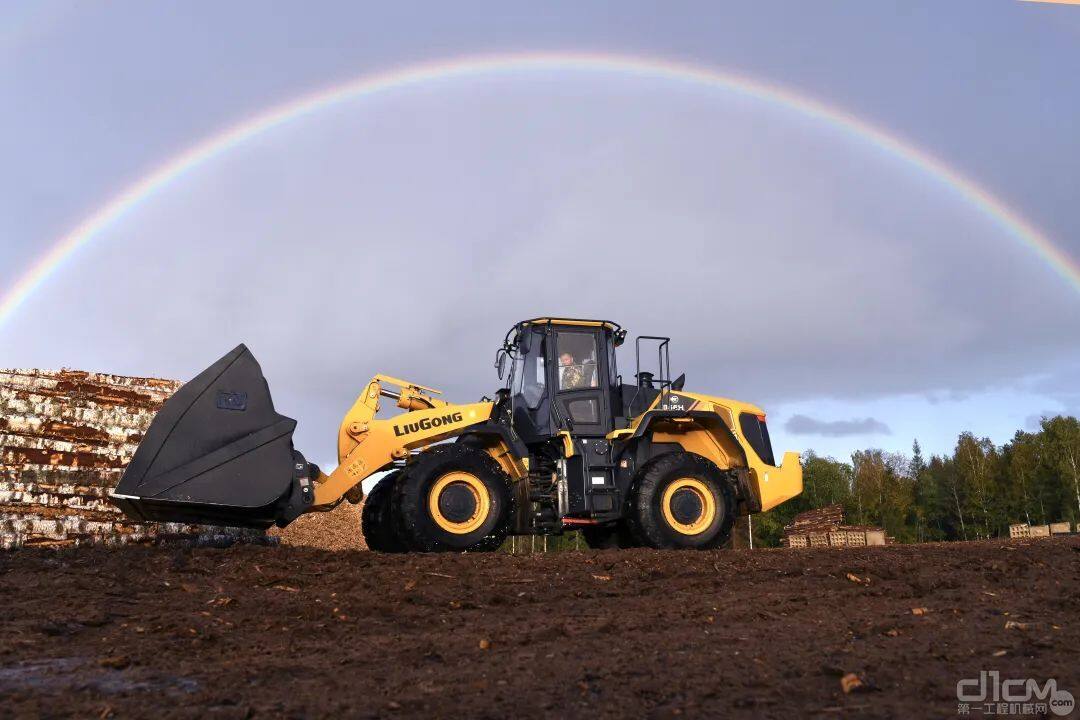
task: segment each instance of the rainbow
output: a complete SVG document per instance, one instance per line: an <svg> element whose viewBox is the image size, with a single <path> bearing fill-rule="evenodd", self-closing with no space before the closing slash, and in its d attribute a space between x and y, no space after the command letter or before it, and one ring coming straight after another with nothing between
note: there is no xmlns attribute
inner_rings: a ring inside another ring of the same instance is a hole
<svg viewBox="0 0 1080 720"><path fill-rule="evenodd" d="M257 135L342 102L408 86L471 76L539 71L607 72L686 83L736 93L789 109L852 134L941 181L1042 258L1062 278L1080 292L1080 263L1055 245L1032 224L985 189L939 159L865 120L786 88L725 71L669 60L621 55L559 52L477 56L416 64L343 82L270 108L196 144L161 165L125 189L56 242L0 298L0 328L16 311L66 260L124 214L185 173Z"/></svg>

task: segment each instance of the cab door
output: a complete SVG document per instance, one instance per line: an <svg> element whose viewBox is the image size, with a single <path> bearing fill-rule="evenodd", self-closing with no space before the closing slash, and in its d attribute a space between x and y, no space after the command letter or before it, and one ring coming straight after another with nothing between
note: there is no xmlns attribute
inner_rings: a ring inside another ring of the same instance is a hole
<svg viewBox="0 0 1080 720"><path fill-rule="evenodd" d="M610 334L603 328L559 328L555 333L555 352L553 365L556 408L560 417L571 421L570 431L574 439L575 455L566 459L566 475L568 498L568 514L603 519L616 517L620 503L615 483L609 444L604 436L612 430L613 420L610 406L612 382L609 357L612 351Z"/></svg>
<svg viewBox="0 0 1080 720"><path fill-rule="evenodd" d="M582 328L560 328L555 333L554 379L557 407L560 416L572 422L572 435L586 437L604 436L612 430L612 420L609 405L611 380L607 377L608 371L606 336L602 329Z"/></svg>

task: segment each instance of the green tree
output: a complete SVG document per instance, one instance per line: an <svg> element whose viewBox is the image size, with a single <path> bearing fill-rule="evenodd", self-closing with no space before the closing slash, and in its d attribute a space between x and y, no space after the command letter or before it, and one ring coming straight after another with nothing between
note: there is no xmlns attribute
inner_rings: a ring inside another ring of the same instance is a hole
<svg viewBox="0 0 1080 720"><path fill-rule="evenodd" d="M911 469L911 461L901 453L885 453L883 457L886 471L884 477L885 484L880 510L880 525L890 535L900 542L913 542L916 538L915 530L909 523L914 507L914 482Z"/></svg>
<svg viewBox="0 0 1080 720"><path fill-rule="evenodd" d="M952 457L944 457L932 456L927 471L938 491L933 513L942 538L947 540L968 539L967 524L965 517L965 508L968 503L968 493Z"/></svg>
<svg viewBox="0 0 1080 720"><path fill-rule="evenodd" d="M847 505L851 498L852 476L852 465L826 457L819 456L811 451L806 454L803 461L804 489L802 496L805 500L806 509L816 508L838 503Z"/></svg>
<svg viewBox="0 0 1080 720"><path fill-rule="evenodd" d="M997 452L993 443L987 438L977 439L971 432L964 432L959 436L954 455L957 470L963 482L969 489L969 516L976 531L976 537L987 538L993 534L994 524L994 516L992 509L994 491L993 481L997 463Z"/></svg>
<svg viewBox="0 0 1080 720"><path fill-rule="evenodd" d="M914 526L913 534L916 542L944 539L940 524L935 522L938 516L937 507L939 503L939 489L935 482L935 476L929 472L929 467L923 456L920 444L917 439L913 441L910 471L912 486L912 501L908 524Z"/></svg>
<svg viewBox="0 0 1080 720"><path fill-rule="evenodd" d="M855 452L852 456L853 478L852 488L853 502L853 512L848 512L848 521L857 524L875 525L884 528L888 534L905 541L914 539L914 532L908 527L908 519L913 503L913 485L910 475L910 462L903 454L887 453L877 449Z"/></svg>
<svg viewBox="0 0 1080 720"><path fill-rule="evenodd" d="M1043 455L1056 478L1059 500L1058 517L1072 521L1080 520L1080 422L1074 417L1059 416L1052 418L1043 418L1041 425L1041 432L1044 451Z"/></svg>
<svg viewBox="0 0 1080 720"><path fill-rule="evenodd" d="M868 524L873 522L876 517L881 489L883 482L881 477L884 472L884 462L881 456L881 451L870 449L853 452L851 457L853 470L851 503L846 514L848 521L857 524Z"/></svg>
<svg viewBox="0 0 1080 720"><path fill-rule="evenodd" d="M1009 523L1024 522L1039 524L1061 520L1080 522L1080 422L1074 417L1045 418L1037 432L1018 431L1009 442L998 448L991 440L965 432L959 435L952 453L926 458L918 441L913 442L911 458L874 449L857 450L848 464L810 452L803 456L804 492L793 500L754 518L755 545L778 544L784 526L798 513L835 503L844 504L846 523L879 525L899 541L969 540L1007 535Z"/></svg>
<svg viewBox="0 0 1080 720"><path fill-rule="evenodd" d="M1046 521L1036 504L1038 499L1035 492L1035 485L1039 468L1039 436L1020 430L1014 436L1002 449L1003 489L1012 518L1034 524L1033 516L1039 523Z"/></svg>

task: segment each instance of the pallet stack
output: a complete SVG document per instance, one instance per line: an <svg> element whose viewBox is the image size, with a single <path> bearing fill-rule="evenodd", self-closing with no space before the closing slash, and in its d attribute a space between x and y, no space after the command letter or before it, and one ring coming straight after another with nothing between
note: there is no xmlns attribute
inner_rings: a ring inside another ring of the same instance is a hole
<svg viewBox="0 0 1080 720"><path fill-rule="evenodd" d="M1049 537L1053 535L1064 535L1073 533L1069 522L1059 522L1043 525L1030 525L1026 523L1014 524L1010 525L1010 538L1014 539L1021 538Z"/></svg>
<svg viewBox="0 0 1080 720"><path fill-rule="evenodd" d="M114 544L176 540L206 544L225 544L240 539L263 538L260 531L169 523L132 523L107 500L108 491L115 486L157 410L181 384L175 381L75 371L0 370L0 547L43 546L62 547L95 543Z"/></svg>
<svg viewBox="0 0 1080 720"><path fill-rule="evenodd" d="M785 526L781 544L786 547L843 547L877 545L884 545L888 540L883 529L871 526L843 525L843 505L837 504L811 510L796 516L791 523Z"/></svg>

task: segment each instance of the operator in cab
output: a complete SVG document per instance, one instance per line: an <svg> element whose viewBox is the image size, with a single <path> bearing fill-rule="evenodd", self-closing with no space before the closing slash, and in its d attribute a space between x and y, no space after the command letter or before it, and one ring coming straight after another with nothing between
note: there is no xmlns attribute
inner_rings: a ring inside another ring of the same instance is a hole
<svg viewBox="0 0 1080 720"><path fill-rule="evenodd" d="M583 363L578 362L571 353L565 352L560 355L559 361L560 363L560 390L568 390L579 389L589 387L586 377L585 367Z"/></svg>

